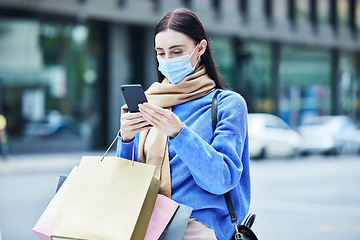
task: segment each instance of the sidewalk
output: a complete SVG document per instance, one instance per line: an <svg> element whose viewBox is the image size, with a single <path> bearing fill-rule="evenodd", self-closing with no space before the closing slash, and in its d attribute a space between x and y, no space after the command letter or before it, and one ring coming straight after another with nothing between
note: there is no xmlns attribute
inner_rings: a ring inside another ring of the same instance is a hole
<svg viewBox="0 0 360 240"><path fill-rule="evenodd" d="M19 154L10 156L10 160L5 160L5 161L0 158L0 176L4 175L34 173L62 172L66 172L71 170L74 166L79 164L82 156L101 156L105 153L105 149L104 151L86 151L58 153L59 152L51 153L45 153L23 154ZM107 156L116 156L115 150L112 150L108 152Z"/></svg>
<svg viewBox="0 0 360 240"><path fill-rule="evenodd" d="M103 156L106 150L107 149L91 150L88 146L87 140L81 138L77 136L58 135L60 136L43 138L35 137L11 138L10 141L10 152L9 156L10 160L3 160L0 154L0 176L4 175L19 174L31 174L55 172L67 172L80 163L82 156ZM107 156L116 156L116 147L115 146L108 152Z"/></svg>

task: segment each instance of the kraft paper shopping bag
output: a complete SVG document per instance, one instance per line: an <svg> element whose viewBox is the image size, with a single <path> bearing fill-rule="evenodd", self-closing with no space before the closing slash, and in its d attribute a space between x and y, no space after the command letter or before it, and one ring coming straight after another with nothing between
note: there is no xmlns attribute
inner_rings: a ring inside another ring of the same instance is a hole
<svg viewBox="0 0 360 240"><path fill-rule="evenodd" d="M45 210L41 216L32 230L43 240L51 240L51 239L50 235L62 205L71 183L76 173L77 167L76 165L72 170L69 175L58 190Z"/></svg>
<svg viewBox="0 0 360 240"><path fill-rule="evenodd" d="M93 156L84 156L81 161L78 169L63 204L51 234L52 239L66 239L117 240L143 240L145 236L148 225L156 199L159 187L159 180L153 177L155 166L131 161L117 157L105 157L101 162L101 157Z"/></svg>
<svg viewBox="0 0 360 240"><path fill-rule="evenodd" d="M159 239L159 238L166 227L172 218L176 211L179 206L179 204L173 200L163 195L158 194L148 227L144 240L155 240Z"/></svg>

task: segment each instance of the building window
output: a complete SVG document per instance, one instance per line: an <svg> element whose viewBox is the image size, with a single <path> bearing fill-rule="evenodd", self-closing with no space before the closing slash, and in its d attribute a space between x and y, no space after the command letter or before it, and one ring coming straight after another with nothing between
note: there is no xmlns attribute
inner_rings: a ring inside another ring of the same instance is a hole
<svg viewBox="0 0 360 240"><path fill-rule="evenodd" d="M224 77L226 81L231 87L234 86L234 81L233 70L235 66L234 63L234 57L232 45L231 41L229 38L221 37L212 37L213 42L211 47L213 51L214 57L221 73Z"/></svg>
<svg viewBox="0 0 360 240"><path fill-rule="evenodd" d="M247 22L249 17L249 4L248 0L239 0L239 8L242 20L245 22Z"/></svg>
<svg viewBox="0 0 360 240"><path fill-rule="evenodd" d="M316 0L309 0L310 9L309 18L309 19L314 29L316 29L318 24L318 1Z"/></svg>
<svg viewBox="0 0 360 240"><path fill-rule="evenodd" d="M288 18L291 24L293 25L295 24L296 12L296 0L288 0Z"/></svg>
<svg viewBox="0 0 360 240"><path fill-rule="evenodd" d="M356 19L356 15L357 5L358 5L357 0L349 0L348 17L348 25L351 31L354 35L357 33Z"/></svg>
<svg viewBox="0 0 360 240"><path fill-rule="evenodd" d="M330 57L330 53L324 50L319 50L303 48L291 46L284 46L281 52L280 75L281 85L280 94L279 111L282 118L291 125L296 126L301 123L302 119L308 115L329 115L331 112L331 92L330 69L331 62Z"/></svg>
<svg viewBox="0 0 360 240"><path fill-rule="evenodd" d="M221 17L221 1L219 0L212 0L212 6L215 13L215 17L216 19L220 19Z"/></svg>
<svg viewBox="0 0 360 240"><path fill-rule="evenodd" d="M265 112L272 113L275 109L275 102L272 97L271 86L272 82L271 75L271 50L269 44L266 43L256 42L239 41L236 48L238 56L237 62L238 62L237 68L238 72L234 77L238 80L233 84L235 90L241 94L245 99L247 103L249 112Z"/></svg>
<svg viewBox="0 0 360 240"><path fill-rule="evenodd" d="M356 5L355 16L356 14L355 18L356 26L357 30L360 30L360 0L357 0Z"/></svg>
<svg viewBox="0 0 360 240"><path fill-rule="evenodd" d="M269 23L271 24L273 20L273 0L264 0L264 5L263 3L264 9L264 14L268 22Z"/></svg>
<svg viewBox="0 0 360 240"><path fill-rule="evenodd" d="M191 0L182 0L183 5L187 8L191 8Z"/></svg>
<svg viewBox="0 0 360 240"><path fill-rule="evenodd" d="M340 98L340 108L341 114L344 114L353 118L353 119L357 119L357 115L359 111L357 108L357 103L359 100L360 85L356 78L356 71L355 66L354 59L352 54L344 52L340 54L339 69L339 84L340 92L339 90Z"/></svg>
<svg viewBox="0 0 360 240"><path fill-rule="evenodd" d="M325 24L323 25L329 24L330 14L330 10L329 12L330 7L330 3L329 0L317 0L317 5L318 9L317 18L319 19L316 21L320 23L318 24Z"/></svg>
<svg viewBox="0 0 360 240"><path fill-rule="evenodd" d="M337 0L328 0L330 1L329 10L329 19L330 25L333 29L336 33L337 32L338 24L338 14L337 9L338 7Z"/></svg>
<svg viewBox="0 0 360 240"><path fill-rule="evenodd" d="M96 63L89 51L89 28L84 25L56 23L31 19L24 19L10 18L8 19L0 19L0 47L3 51L0 55L0 87L1 91L0 110L3 110L8 119L8 131L11 138L24 139L29 139L31 147L35 140L48 139L65 139L63 148L78 146L82 148L88 147L89 134L91 128L89 119L93 117L92 92L93 85L97 80L97 68ZM37 144L31 151L41 150L41 144ZM16 143L12 142L11 146L16 148Z"/></svg>
<svg viewBox="0 0 360 240"><path fill-rule="evenodd" d="M295 22L304 22L308 23L309 22L310 14L310 6L309 1L301 0L303 1L294 1L295 15ZM310 1L314 1L316 0L312 0Z"/></svg>

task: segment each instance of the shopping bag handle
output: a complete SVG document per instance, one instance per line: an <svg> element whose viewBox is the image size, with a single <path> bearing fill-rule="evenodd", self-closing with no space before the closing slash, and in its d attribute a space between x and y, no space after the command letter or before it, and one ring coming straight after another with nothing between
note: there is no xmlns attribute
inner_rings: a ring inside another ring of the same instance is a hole
<svg viewBox="0 0 360 240"><path fill-rule="evenodd" d="M103 160L108 152L117 140L119 137L118 133L115 138L106 151L102 157L100 161L104 161ZM134 142L133 142L132 157L132 166L134 166Z"/></svg>

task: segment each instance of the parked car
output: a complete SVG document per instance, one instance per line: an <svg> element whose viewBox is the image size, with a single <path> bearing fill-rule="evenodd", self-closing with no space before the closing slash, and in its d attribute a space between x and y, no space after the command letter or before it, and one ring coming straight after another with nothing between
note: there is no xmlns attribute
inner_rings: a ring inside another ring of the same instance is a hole
<svg viewBox="0 0 360 240"><path fill-rule="evenodd" d="M300 142L300 135L286 123L280 118L274 115L265 113L249 113L248 116L249 130L248 128L249 136L249 141L250 157L253 158L280 157L291 157L296 155L298 146Z"/></svg>
<svg viewBox="0 0 360 240"><path fill-rule="evenodd" d="M38 122L30 122L26 124L25 133L26 135L31 136L38 136L45 137L53 135L62 131L68 128L69 127L68 118L60 113L59 111L55 110L51 110L47 111L45 116L43 120Z"/></svg>
<svg viewBox="0 0 360 240"><path fill-rule="evenodd" d="M302 141L299 147L299 152L302 154L318 153L323 154L357 153L360 153L360 131L349 117L342 115L335 116L311 116L304 119L303 123L299 126L298 130L302 137Z"/></svg>

